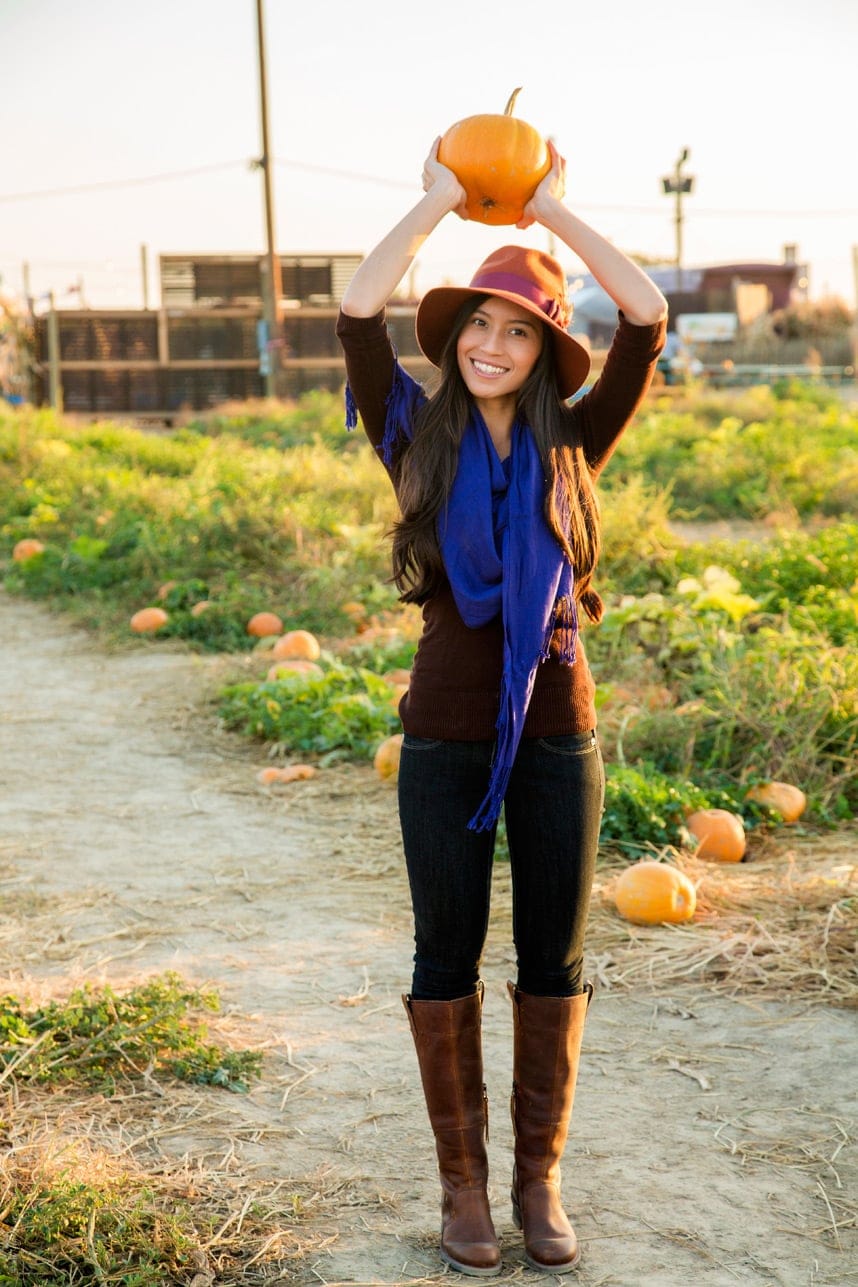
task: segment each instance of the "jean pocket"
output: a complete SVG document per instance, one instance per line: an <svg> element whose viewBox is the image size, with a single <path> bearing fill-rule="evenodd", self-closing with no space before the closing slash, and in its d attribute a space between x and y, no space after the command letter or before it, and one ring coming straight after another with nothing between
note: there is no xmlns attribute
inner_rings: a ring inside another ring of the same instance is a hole
<svg viewBox="0 0 858 1287"><path fill-rule="evenodd" d="M403 737L403 749L418 751L431 751L443 745L443 739L431 739L418 737L405 733Z"/></svg>
<svg viewBox="0 0 858 1287"><path fill-rule="evenodd" d="M545 737L537 739L537 746L555 755L570 758L593 754L598 749L598 742L594 730L572 734Z"/></svg>

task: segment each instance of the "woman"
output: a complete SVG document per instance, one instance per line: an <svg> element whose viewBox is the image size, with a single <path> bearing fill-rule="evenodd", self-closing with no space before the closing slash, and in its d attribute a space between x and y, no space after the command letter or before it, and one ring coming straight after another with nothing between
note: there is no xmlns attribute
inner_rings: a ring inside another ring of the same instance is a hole
<svg viewBox="0 0 858 1287"><path fill-rule="evenodd" d="M526 1259L535 1268L562 1274L578 1264L580 1249L560 1200L560 1162L569 1126L585 1015L592 990L582 979L584 935L604 794L592 681L578 636L578 605L596 622L603 607L591 584L599 552L599 519L593 484L644 395L664 341L667 303L644 272L564 206L565 162L552 147L552 168L526 207L519 228L539 223L582 259L620 308L617 330L600 379L570 407L589 370L589 353L569 335L565 277L557 260L536 250L507 245L483 262L468 287L430 289L420 304L415 325L421 349L442 374L431 398L399 367L384 324L384 307L430 232L452 211L464 217L465 194L454 174L437 161L437 140L423 168L424 197L364 260L344 294L337 329L347 358L349 423L357 413L393 480L401 512L393 533L393 572L403 600L423 605L424 627L401 712L404 731L398 803L415 921L415 970L406 1002L437 1151L442 1185L441 1257L454 1268L477 1277L497 1274L502 1263L487 1196L486 1123L480 1032L482 997L479 968L488 921L492 856L500 807L504 806L513 886L513 921L518 977L509 987L514 1007L512 1216L523 1232Z"/></svg>

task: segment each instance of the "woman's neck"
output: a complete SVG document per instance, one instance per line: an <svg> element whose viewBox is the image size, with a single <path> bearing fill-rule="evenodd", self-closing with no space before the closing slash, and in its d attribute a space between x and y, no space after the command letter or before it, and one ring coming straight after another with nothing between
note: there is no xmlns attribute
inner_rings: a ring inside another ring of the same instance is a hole
<svg viewBox="0 0 858 1287"><path fill-rule="evenodd" d="M474 399L475 404L483 418L498 455L502 461L511 453L512 439L512 430L516 413L515 398Z"/></svg>

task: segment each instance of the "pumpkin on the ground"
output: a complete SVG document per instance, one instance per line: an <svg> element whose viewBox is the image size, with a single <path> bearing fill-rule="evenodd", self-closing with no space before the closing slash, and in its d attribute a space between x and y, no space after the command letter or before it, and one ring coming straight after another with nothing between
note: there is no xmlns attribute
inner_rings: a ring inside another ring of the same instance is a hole
<svg viewBox="0 0 858 1287"><path fill-rule="evenodd" d="M162 601L166 599L173 588L179 583L175 580L169 580L161 585L158 590L156 596L158 599Z"/></svg>
<svg viewBox="0 0 858 1287"><path fill-rule="evenodd" d="M282 621L276 614L269 612L259 612L251 617L246 626L246 631L249 635L262 638L279 635L284 627Z"/></svg>
<svg viewBox="0 0 858 1287"><path fill-rule="evenodd" d="M693 919L696 907L696 889L686 875L673 866L655 861L641 861L627 868L618 879L614 888L614 899L618 912L626 919L637 924L682 923Z"/></svg>
<svg viewBox="0 0 858 1287"><path fill-rule="evenodd" d="M157 631L167 624L169 618L166 610L156 607L149 607L140 610L133 615L130 620L130 628L137 633L147 633Z"/></svg>
<svg viewBox="0 0 858 1287"><path fill-rule="evenodd" d="M517 223L538 185L551 168L551 157L545 140L534 127L512 115L519 88L509 98L503 114L481 114L466 118L452 125L444 134L438 147L438 160L453 171L465 191L467 214L471 220L491 225L509 225Z"/></svg>
<svg viewBox="0 0 858 1287"><path fill-rule="evenodd" d="M750 788L746 794L747 799L776 810L788 825L797 821L806 809L807 801L806 795L796 786L784 782L773 781Z"/></svg>
<svg viewBox="0 0 858 1287"><path fill-rule="evenodd" d="M282 635L275 643L271 652L275 659L302 659L312 661L317 660L321 652L320 644L313 634L305 630L293 630Z"/></svg>
<svg viewBox="0 0 858 1287"><path fill-rule="evenodd" d="M376 771L382 779L397 779L403 738L403 734L399 733L392 735L384 740L376 750L373 763Z"/></svg>
<svg viewBox="0 0 858 1287"><path fill-rule="evenodd" d="M33 557L44 552L45 546L41 541L35 538L23 538L16 543L13 549L13 561L24 562Z"/></svg>
<svg viewBox="0 0 858 1287"><path fill-rule="evenodd" d="M708 808L693 812L685 820L686 827L697 842L696 853L699 858L723 862L740 862L744 856L746 848L746 838L743 821L736 813L720 808Z"/></svg>
<svg viewBox="0 0 858 1287"><path fill-rule="evenodd" d="M212 605L212 600L200 600L191 607L190 612L192 617L197 618L203 615Z"/></svg>
<svg viewBox="0 0 858 1287"><path fill-rule="evenodd" d="M382 675L382 679L393 686L405 685L406 687L410 684L411 676L411 671L403 668L394 668L386 672Z"/></svg>
<svg viewBox="0 0 858 1287"><path fill-rule="evenodd" d="M390 687L392 687L391 704L394 710L398 712L400 703L402 699L409 690L409 684L395 684Z"/></svg>
<svg viewBox="0 0 858 1287"><path fill-rule="evenodd" d="M314 766L303 764L299 764L282 767L268 767L258 771L257 780L263 785L288 784L297 781L309 780L316 775L317 770Z"/></svg>

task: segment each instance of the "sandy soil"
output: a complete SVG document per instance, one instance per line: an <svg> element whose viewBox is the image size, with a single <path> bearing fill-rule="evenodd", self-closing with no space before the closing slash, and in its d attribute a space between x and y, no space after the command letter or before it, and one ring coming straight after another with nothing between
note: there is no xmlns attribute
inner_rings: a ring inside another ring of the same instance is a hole
<svg viewBox="0 0 858 1287"><path fill-rule="evenodd" d="M413 1051L399 996L410 974L410 922L397 842L394 791L367 768L342 767L273 795L254 782L264 754L219 730L209 699L232 662L194 657L160 644L111 655L51 613L0 594L0 988L35 997L62 994L83 978L121 985L167 968L219 987L237 1040L267 1048L265 1077L246 1097L208 1089L193 1100L194 1111L156 1110L146 1144L163 1161L182 1159L247 1190L283 1195L284 1245L293 1249L276 1279L301 1284L435 1282L445 1276L437 1259L438 1188ZM855 1202L856 1016L851 1010L718 996L700 986L631 992L599 990L591 1011L563 1187L583 1245L581 1287L726 1287L733 1284L836 1285L858 1282ZM525 1266L508 1205L510 1021L504 983L511 969L507 874L497 870L495 913L485 962L487 1077L492 1114L493 1197L507 1280L544 1281ZM202 1271L197 1287L222 1280ZM260 1282L261 1263L241 1281Z"/></svg>

